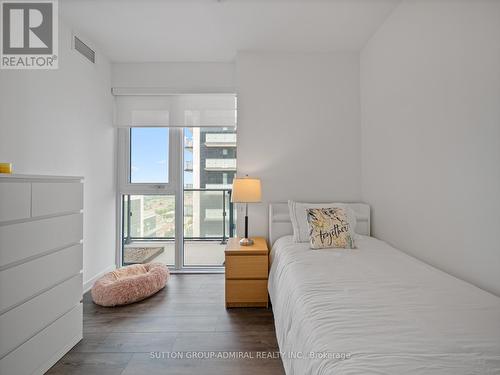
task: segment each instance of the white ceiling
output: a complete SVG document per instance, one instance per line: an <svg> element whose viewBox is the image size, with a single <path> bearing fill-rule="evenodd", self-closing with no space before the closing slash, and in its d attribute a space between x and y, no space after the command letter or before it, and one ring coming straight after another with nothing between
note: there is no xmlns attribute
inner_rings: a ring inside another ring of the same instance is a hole
<svg viewBox="0 0 500 375"><path fill-rule="evenodd" d="M360 50L399 2L399 0L222 0L98 0L65 0L59 2L62 17L72 27L81 32L99 47L113 62L182 61L233 61L238 50L293 51L311 51Z"/></svg>

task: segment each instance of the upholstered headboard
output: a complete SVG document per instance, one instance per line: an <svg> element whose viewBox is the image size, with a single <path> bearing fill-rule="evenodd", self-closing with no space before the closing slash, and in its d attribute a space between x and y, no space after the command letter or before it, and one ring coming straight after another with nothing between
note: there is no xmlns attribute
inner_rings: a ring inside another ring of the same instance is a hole
<svg viewBox="0 0 500 375"><path fill-rule="evenodd" d="M280 202L278 203L271 203L269 206L269 239L271 247L277 239L283 236L293 234L292 224L290 218L288 205L287 203ZM355 232L362 235L370 236L370 206L363 203L346 203L356 214L356 220L357 222Z"/></svg>

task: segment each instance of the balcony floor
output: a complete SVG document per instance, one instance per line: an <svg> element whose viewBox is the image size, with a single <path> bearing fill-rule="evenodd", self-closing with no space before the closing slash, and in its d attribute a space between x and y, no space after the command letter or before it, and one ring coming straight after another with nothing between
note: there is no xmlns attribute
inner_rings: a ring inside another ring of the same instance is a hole
<svg viewBox="0 0 500 375"><path fill-rule="evenodd" d="M158 262L170 265L174 264L175 255L174 242L142 241L135 241L125 246L125 263L135 263ZM224 261L224 253L225 245L220 243L220 241L185 241L184 246L184 266L222 266ZM142 256L143 260L139 256L133 260L135 253L145 250L151 252L150 256L146 255Z"/></svg>

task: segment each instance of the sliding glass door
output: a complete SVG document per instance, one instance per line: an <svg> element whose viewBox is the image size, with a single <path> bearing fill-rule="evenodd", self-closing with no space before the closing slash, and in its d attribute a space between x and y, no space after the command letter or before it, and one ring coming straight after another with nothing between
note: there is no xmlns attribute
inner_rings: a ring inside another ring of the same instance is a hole
<svg viewBox="0 0 500 375"><path fill-rule="evenodd" d="M223 266L224 260L224 251L226 240L234 234L236 214L231 199L232 182L236 171L236 128L212 127L194 127L184 129L184 170L183 177L184 195L184 233L183 264L187 267L206 267Z"/></svg>

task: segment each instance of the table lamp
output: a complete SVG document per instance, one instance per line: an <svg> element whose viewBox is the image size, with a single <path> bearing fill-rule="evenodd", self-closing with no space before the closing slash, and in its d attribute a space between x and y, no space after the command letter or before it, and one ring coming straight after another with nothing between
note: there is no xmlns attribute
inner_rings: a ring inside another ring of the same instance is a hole
<svg viewBox="0 0 500 375"><path fill-rule="evenodd" d="M237 203L245 203L245 233L244 238L241 239L239 243L243 246L249 246L253 244L253 240L248 237L248 203L256 203L261 202L261 183L260 179L256 178L249 178L248 175L243 178L236 178L233 180L232 197L232 202Z"/></svg>

